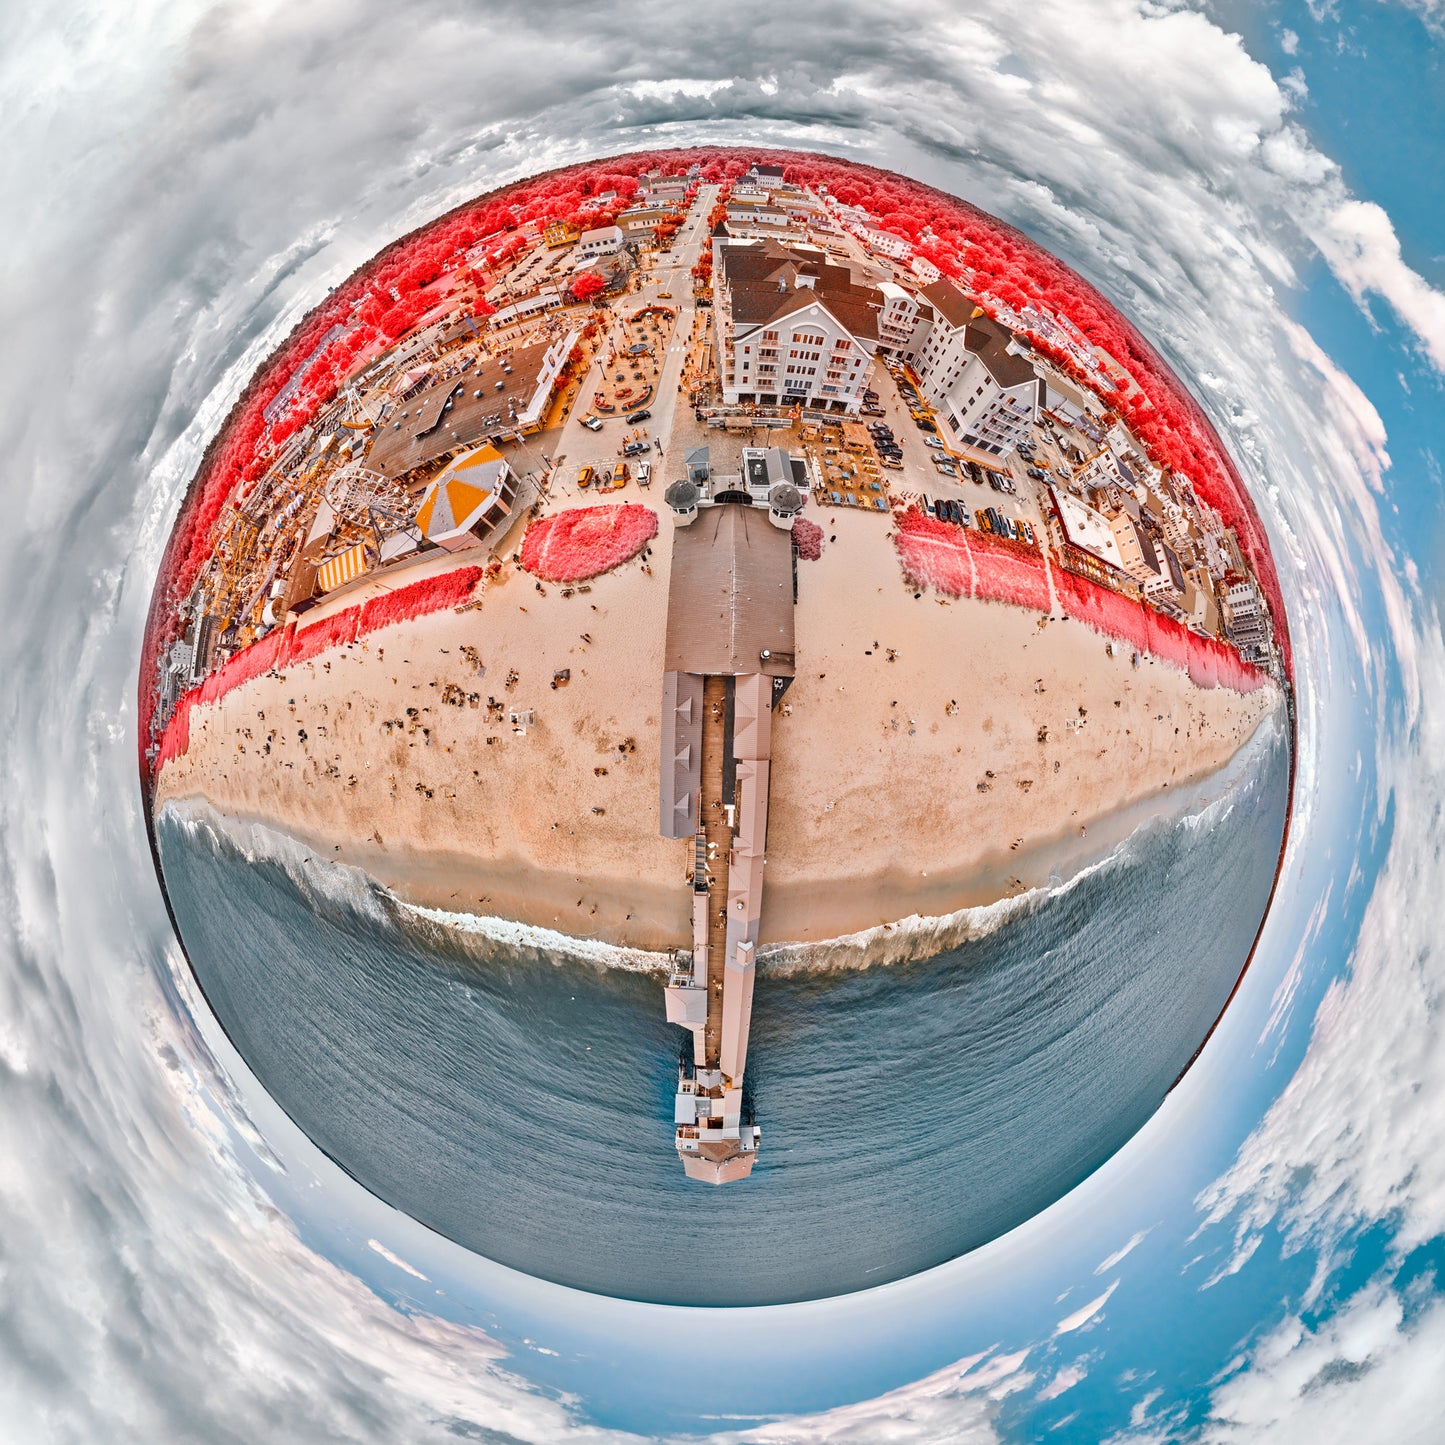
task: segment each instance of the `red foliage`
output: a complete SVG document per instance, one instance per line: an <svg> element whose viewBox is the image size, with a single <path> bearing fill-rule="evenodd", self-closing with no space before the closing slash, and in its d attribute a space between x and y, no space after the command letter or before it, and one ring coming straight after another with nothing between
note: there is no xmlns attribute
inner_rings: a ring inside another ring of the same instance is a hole
<svg viewBox="0 0 1445 1445"><path fill-rule="evenodd" d="M277 667L282 634L273 631L263 640L236 654L206 678L194 695L196 701L204 703L214 702L234 688Z"/></svg>
<svg viewBox="0 0 1445 1445"><path fill-rule="evenodd" d="M915 587L931 586L949 596L998 601L1046 612L1050 607L1047 573L1042 556L1032 547L972 531L910 509L899 518L895 539L906 576Z"/></svg>
<svg viewBox="0 0 1445 1445"><path fill-rule="evenodd" d="M658 533L658 518L650 507L629 503L568 510L530 525L520 550L523 568L544 580L560 583L585 580L615 568L638 554Z"/></svg>
<svg viewBox="0 0 1445 1445"><path fill-rule="evenodd" d="M1104 634L1187 671L1198 687L1224 686L1243 693L1261 686L1266 676L1244 660L1227 644L1195 634L1178 621L1079 576L1048 565L1046 558L1027 546L966 529L911 510L901 515L895 539L907 578L916 587L931 586L948 595L1000 601L1044 612L1050 611L1049 579L1051 573L1057 604L1065 614Z"/></svg>
<svg viewBox="0 0 1445 1445"><path fill-rule="evenodd" d="M473 591L482 574L482 567L471 565L430 577L372 598L362 606L357 635L364 636L384 627L448 608L459 606L470 600Z"/></svg>
<svg viewBox="0 0 1445 1445"><path fill-rule="evenodd" d="M1262 685L1265 675L1244 660L1227 644L1195 634L1179 622L1072 573L1056 570L1053 576L1060 605L1066 613L1104 635L1124 641L1137 650L1168 661L1188 671L1195 684L1202 687L1224 686L1239 692L1249 692Z"/></svg>
<svg viewBox="0 0 1445 1445"><path fill-rule="evenodd" d="M482 567L472 565L431 577L345 609L307 627L272 632L265 639L239 652L195 689L181 697L161 740L156 767L188 751L190 711L196 704L216 702L236 687L268 671L308 662L334 647L341 646L389 625L466 603L482 574Z"/></svg>
<svg viewBox="0 0 1445 1445"><path fill-rule="evenodd" d="M605 279L594 271L584 271L575 277L569 288L569 293L576 302L584 302L600 294L605 288Z"/></svg>
<svg viewBox="0 0 1445 1445"><path fill-rule="evenodd" d="M189 721L193 698L193 693L187 693L179 699L176 708L161 737L158 756L156 765L157 769L166 762L185 753L189 745Z"/></svg>
<svg viewBox="0 0 1445 1445"><path fill-rule="evenodd" d="M803 560L819 560L823 549L823 527L805 518L799 517L794 520L792 531L793 542L798 557Z"/></svg>
<svg viewBox="0 0 1445 1445"><path fill-rule="evenodd" d="M360 606L351 606L309 626L298 628L290 638L285 652L283 665L287 666L308 661L330 648L347 644L355 640L358 634L357 627L361 612Z"/></svg>

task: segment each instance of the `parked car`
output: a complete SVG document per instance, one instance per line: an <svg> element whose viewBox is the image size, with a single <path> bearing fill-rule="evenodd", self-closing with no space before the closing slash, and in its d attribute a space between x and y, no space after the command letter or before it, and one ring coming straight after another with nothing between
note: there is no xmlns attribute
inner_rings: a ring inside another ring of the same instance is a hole
<svg viewBox="0 0 1445 1445"><path fill-rule="evenodd" d="M1027 520L1023 520L1018 524L1025 541L1031 546L1035 544L1035 535L1032 526Z"/></svg>
<svg viewBox="0 0 1445 1445"><path fill-rule="evenodd" d="M920 430L930 433L936 433L936 425L930 420L926 418L916 419L916 424Z"/></svg>
<svg viewBox="0 0 1445 1445"><path fill-rule="evenodd" d="M638 465L637 479L639 486L650 486L652 467L651 461L643 461Z"/></svg>
<svg viewBox="0 0 1445 1445"><path fill-rule="evenodd" d="M929 436L924 439L924 444L931 448L940 450L944 448L944 443L936 436Z"/></svg>
<svg viewBox="0 0 1445 1445"><path fill-rule="evenodd" d="M877 402L879 399L878 393L871 389L865 389L861 393L862 399L866 401Z"/></svg>
<svg viewBox="0 0 1445 1445"><path fill-rule="evenodd" d="M595 476L595 470L593 466L589 465L585 465L580 468L577 479L578 485L584 488L588 487L592 482Z"/></svg>
<svg viewBox="0 0 1445 1445"><path fill-rule="evenodd" d="M1037 481L1047 481L1048 477L1047 472L1036 466L1030 466L1027 471L1028 476Z"/></svg>
<svg viewBox="0 0 1445 1445"><path fill-rule="evenodd" d="M991 507L984 512L977 514L978 527L981 531L992 533L994 529L992 517L993 515Z"/></svg>
<svg viewBox="0 0 1445 1445"><path fill-rule="evenodd" d="M882 465L890 469L901 470L903 466L902 461L898 458L890 455L882 458Z"/></svg>
<svg viewBox="0 0 1445 1445"><path fill-rule="evenodd" d="M958 512L960 521L963 526L973 526L973 519L971 512L960 504L955 504Z"/></svg>
<svg viewBox="0 0 1445 1445"><path fill-rule="evenodd" d="M651 412L647 409L641 409L627 415L626 420L629 425L638 425L651 417Z"/></svg>
<svg viewBox="0 0 1445 1445"><path fill-rule="evenodd" d="M630 476L630 466L624 461L620 461L615 464L612 474L612 486L619 487L624 485Z"/></svg>
<svg viewBox="0 0 1445 1445"><path fill-rule="evenodd" d="M920 498L923 510L927 514L936 515L935 501L926 494L921 494Z"/></svg>
<svg viewBox="0 0 1445 1445"><path fill-rule="evenodd" d="M587 415L582 418L582 424L586 427L594 431L600 431L602 428L602 421L594 415Z"/></svg>

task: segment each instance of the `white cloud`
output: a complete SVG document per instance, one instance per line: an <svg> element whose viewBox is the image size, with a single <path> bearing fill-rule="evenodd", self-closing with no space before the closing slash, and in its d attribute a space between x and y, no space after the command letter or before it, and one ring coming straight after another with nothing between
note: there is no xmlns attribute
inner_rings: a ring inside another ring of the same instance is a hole
<svg viewBox="0 0 1445 1445"><path fill-rule="evenodd" d="M1074 1332L1095 1320L1118 1287L1120 1281L1114 1280L1103 1293L1063 1319L1056 1326L1054 1332L1055 1336Z"/></svg>
<svg viewBox="0 0 1445 1445"><path fill-rule="evenodd" d="M807 1416L800 1416L737 1433L724 1433L713 1437L717 1445L868 1445L907 1441L912 1445L994 1445L1000 1438L994 1427L995 1404L1002 1395L1025 1387L1033 1377L1021 1369L1026 1352L1004 1357L985 1351L937 1371L912 1384L861 1403Z"/></svg>
<svg viewBox="0 0 1445 1445"><path fill-rule="evenodd" d="M1372 202L1342 198L1324 207L1309 223L1309 232L1336 276L1356 300L1363 304L1376 295L1390 305L1403 325L1414 333L1436 370L1445 371L1445 296L1406 264L1393 223L1382 207Z"/></svg>
<svg viewBox="0 0 1445 1445"><path fill-rule="evenodd" d="M1060 1369L1049 1383L1038 1391L1037 1398L1043 1402L1055 1399L1082 1381L1088 1374L1085 1366L1076 1362Z"/></svg>
<svg viewBox="0 0 1445 1445"><path fill-rule="evenodd" d="M428 1281L428 1276L420 1271L375 1239L368 1239L368 1247L397 1268L421 1281Z"/></svg>
<svg viewBox="0 0 1445 1445"><path fill-rule="evenodd" d="M1139 1245L1147 1236L1150 1231L1146 1229L1137 1232L1118 1249L1109 1255L1095 1267L1094 1272L1096 1276L1107 1273L1113 1269Z"/></svg>
<svg viewBox="0 0 1445 1445"><path fill-rule="evenodd" d="M1437 1304L1407 1323L1401 1298L1377 1283L1346 1300L1327 1321L1312 1328L1293 1316L1259 1341L1245 1370L1217 1390L1211 1398L1209 1420L1197 1437L1205 1445L1238 1445L1242 1442L1268 1441L1270 1445L1316 1445L1330 1441L1387 1440L1405 1445L1431 1445L1440 1438L1438 1376L1440 1358L1445 1357L1445 1307Z"/></svg>

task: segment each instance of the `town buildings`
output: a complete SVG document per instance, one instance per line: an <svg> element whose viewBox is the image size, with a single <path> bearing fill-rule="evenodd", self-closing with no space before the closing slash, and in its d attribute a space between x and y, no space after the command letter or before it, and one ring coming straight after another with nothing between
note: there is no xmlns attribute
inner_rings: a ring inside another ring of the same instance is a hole
<svg viewBox="0 0 1445 1445"><path fill-rule="evenodd" d="M622 250L626 239L621 228L616 224L583 232L577 241L573 256L574 264L582 266L600 257L611 255Z"/></svg>

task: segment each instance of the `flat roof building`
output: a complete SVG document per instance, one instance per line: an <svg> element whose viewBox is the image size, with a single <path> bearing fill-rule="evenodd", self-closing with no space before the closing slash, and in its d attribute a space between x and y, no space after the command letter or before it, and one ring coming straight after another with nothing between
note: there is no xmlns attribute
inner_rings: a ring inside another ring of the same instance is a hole
<svg viewBox="0 0 1445 1445"><path fill-rule="evenodd" d="M766 508L737 503L700 509L693 523L674 532L663 670L729 676L762 673L772 677L792 677L795 646L791 535L770 523Z"/></svg>

